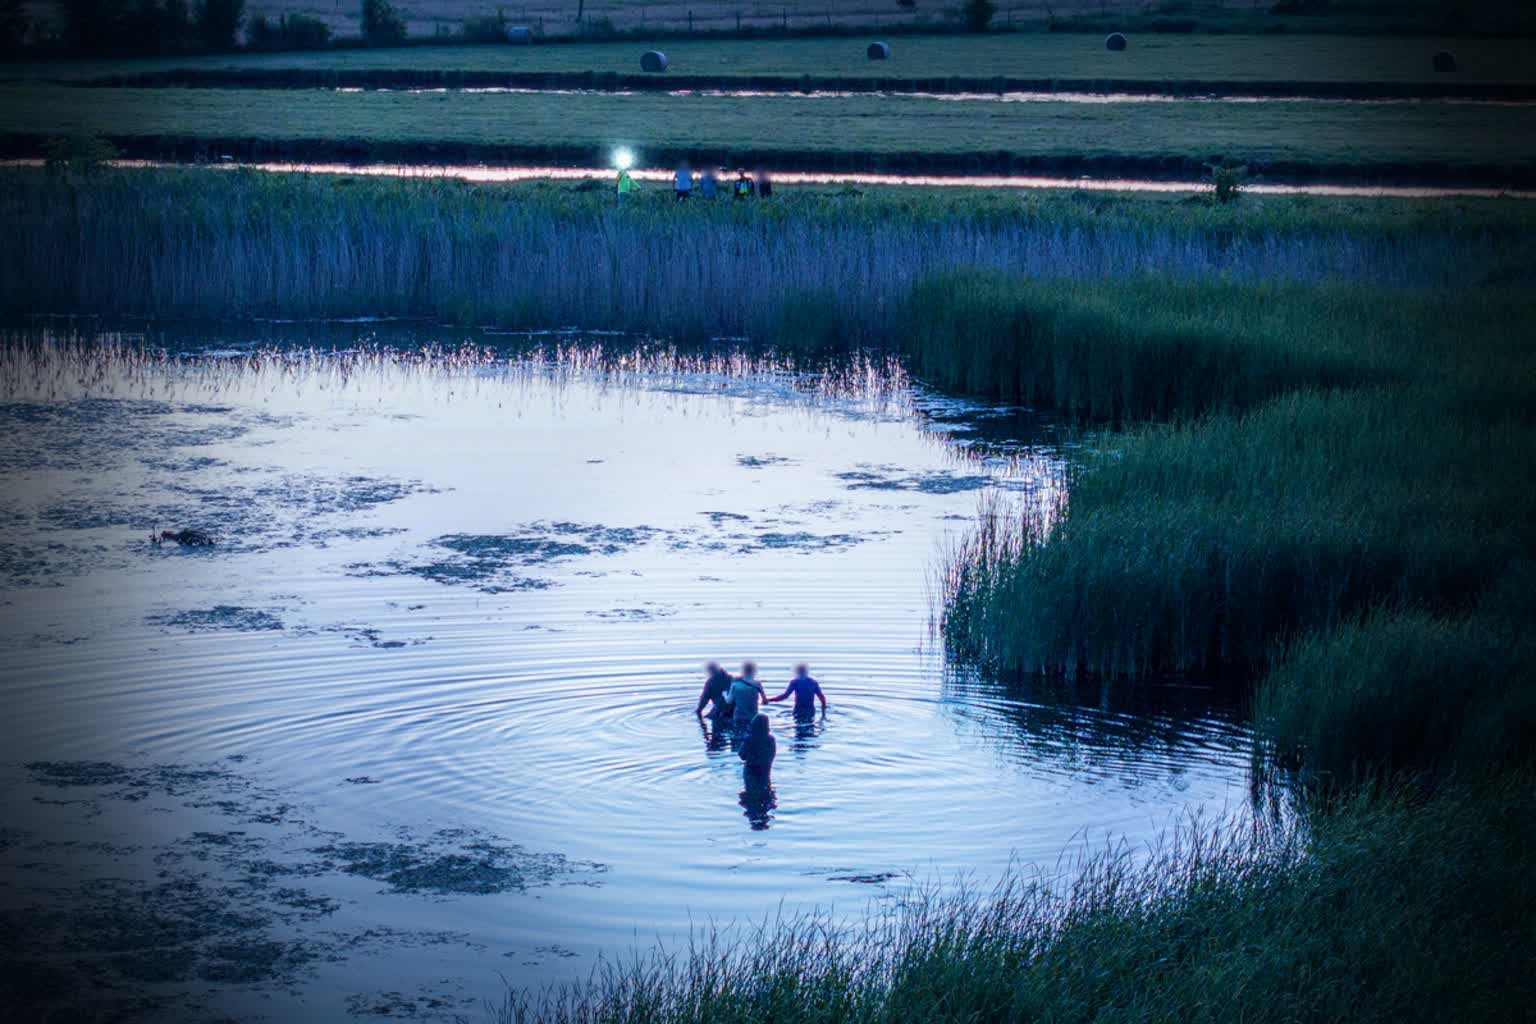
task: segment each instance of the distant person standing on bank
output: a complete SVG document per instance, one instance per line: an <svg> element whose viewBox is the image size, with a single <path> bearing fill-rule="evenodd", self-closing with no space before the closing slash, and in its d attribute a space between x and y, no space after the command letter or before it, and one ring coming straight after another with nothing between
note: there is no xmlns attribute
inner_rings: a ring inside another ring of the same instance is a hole
<svg viewBox="0 0 1536 1024"><path fill-rule="evenodd" d="M713 171L707 169L700 175L699 186L701 198L707 200L713 200L717 197L718 187L718 179Z"/></svg>
<svg viewBox="0 0 1536 1024"><path fill-rule="evenodd" d="M617 197L622 200L635 191L636 185L627 168L620 168L617 175L616 186Z"/></svg>
<svg viewBox="0 0 1536 1024"><path fill-rule="evenodd" d="M803 663L795 666L795 675L781 695L767 699L766 703L778 703L793 695L795 699L793 712L796 718L815 714L815 702L819 700L822 713L826 712L827 702L819 683L808 674L808 665Z"/></svg>
<svg viewBox="0 0 1536 1024"><path fill-rule="evenodd" d="M748 176L744 168L738 170L738 177L734 183L733 192L735 200L745 200L751 198L755 193L755 184L752 178Z"/></svg>
<svg viewBox="0 0 1536 1024"><path fill-rule="evenodd" d="M674 193L676 202L683 202L690 198L693 185L693 178L691 169L687 161L683 161L676 170L674 177Z"/></svg>
<svg viewBox="0 0 1536 1024"><path fill-rule="evenodd" d="M737 730L745 730L759 713L759 702L767 699L766 692L756 678L756 665L752 661L743 664L741 677L733 681L729 692L730 702L733 709L733 728Z"/></svg>

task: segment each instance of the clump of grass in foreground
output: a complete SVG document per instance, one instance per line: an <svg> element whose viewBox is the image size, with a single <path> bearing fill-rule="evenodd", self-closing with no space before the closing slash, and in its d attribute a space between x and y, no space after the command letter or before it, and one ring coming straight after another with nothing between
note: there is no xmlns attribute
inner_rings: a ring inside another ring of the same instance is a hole
<svg viewBox="0 0 1536 1024"><path fill-rule="evenodd" d="M1474 790L1456 787L1417 807L1400 795L1348 800L1317 820L1305 845L1292 836L1246 834L1243 829L1191 830L1147 860L1122 851L1090 861L1066 886L1007 884L991 895L915 898L890 915L848 928L816 916L780 923L734 938L711 934L678 954L660 950L599 969L589 983L536 997L513 995L496 1016L504 1024L702 1024L835 1022L1116 1021L1377 1022L1524 1020L1536 988L1530 960L1536 953L1536 881L1525 862L1536 836L1536 790L1524 775Z"/></svg>

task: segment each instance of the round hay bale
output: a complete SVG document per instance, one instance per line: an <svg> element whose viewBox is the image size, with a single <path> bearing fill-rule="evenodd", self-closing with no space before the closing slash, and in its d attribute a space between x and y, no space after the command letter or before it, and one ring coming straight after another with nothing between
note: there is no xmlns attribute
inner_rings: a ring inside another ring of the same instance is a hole
<svg viewBox="0 0 1536 1024"><path fill-rule="evenodd" d="M888 43L881 41L877 41L869 44L867 48L867 58L870 60L886 60L890 58L891 52L891 48Z"/></svg>
<svg viewBox="0 0 1536 1024"><path fill-rule="evenodd" d="M1107 36L1105 42L1106 49L1110 51L1117 52L1126 50L1128 43L1126 38L1122 33L1115 32Z"/></svg>
<svg viewBox="0 0 1536 1024"><path fill-rule="evenodd" d="M659 51L646 51L641 58L641 69L646 72L663 72L667 70L669 64L667 56Z"/></svg>
<svg viewBox="0 0 1536 1024"><path fill-rule="evenodd" d="M522 45L531 45L533 38L533 34L531 28L527 26L512 26L508 28L508 41L513 44Z"/></svg>
<svg viewBox="0 0 1536 1024"><path fill-rule="evenodd" d="M1457 62L1453 54L1447 51L1439 51L1433 55L1433 67L1436 72L1449 73L1457 71Z"/></svg>

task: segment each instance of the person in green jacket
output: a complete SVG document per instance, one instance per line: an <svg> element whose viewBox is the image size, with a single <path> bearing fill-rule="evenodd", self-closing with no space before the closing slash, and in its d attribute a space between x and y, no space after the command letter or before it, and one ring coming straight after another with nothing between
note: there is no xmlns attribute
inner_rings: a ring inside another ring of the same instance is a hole
<svg viewBox="0 0 1536 1024"><path fill-rule="evenodd" d="M636 185L627 168L622 168L618 170L616 186L618 197L621 199L630 193L636 190Z"/></svg>

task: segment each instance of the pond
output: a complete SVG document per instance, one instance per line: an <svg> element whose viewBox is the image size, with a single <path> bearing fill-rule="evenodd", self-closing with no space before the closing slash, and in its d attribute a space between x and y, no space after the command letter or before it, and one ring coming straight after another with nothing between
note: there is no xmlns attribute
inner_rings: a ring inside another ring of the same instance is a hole
<svg viewBox="0 0 1536 1024"><path fill-rule="evenodd" d="M1058 870L1076 854L1120 841L1141 846L1190 815L1248 814L1249 731L1239 712L1196 694L1123 702L1020 695L947 665L932 632L942 552L989 499L1055 509L1063 497L1072 437L1019 410L943 398L878 356L820 365L720 345L686 352L627 336L501 336L405 324L193 326L76 336L45 324L11 336L3 351L0 678L6 710L0 910L13 937L11 999L58 999L136 1019L476 1018L505 988L567 982L632 949L686 942L690 928L751 923L816 907L855 918L919 885L990 884L1011 870ZM740 759L694 707L710 659L757 662L772 695L805 660L831 702L827 714L797 723L783 704L769 710L780 747L771 798L745 793ZM152 529L207 531L213 547L150 543Z"/></svg>

